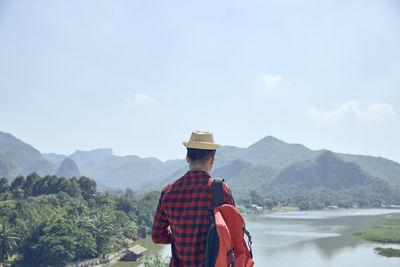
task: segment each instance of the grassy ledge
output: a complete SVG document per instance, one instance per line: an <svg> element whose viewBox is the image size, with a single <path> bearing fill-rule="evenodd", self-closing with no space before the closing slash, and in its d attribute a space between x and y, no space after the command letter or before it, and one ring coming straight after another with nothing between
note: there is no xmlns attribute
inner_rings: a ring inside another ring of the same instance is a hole
<svg viewBox="0 0 400 267"><path fill-rule="evenodd" d="M370 228L352 233L352 236L365 240L378 243L385 244L400 244L400 214L390 214L383 219L384 223L383 225L371 227ZM380 255L388 257L400 257L400 249L378 247L374 250Z"/></svg>
<svg viewBox="0 0 400 267"><path fill-rule="evenodd" d="M400 257L400 249L387 248L377 247L375 249L376 253L382 256L389 257Z"/></svg>

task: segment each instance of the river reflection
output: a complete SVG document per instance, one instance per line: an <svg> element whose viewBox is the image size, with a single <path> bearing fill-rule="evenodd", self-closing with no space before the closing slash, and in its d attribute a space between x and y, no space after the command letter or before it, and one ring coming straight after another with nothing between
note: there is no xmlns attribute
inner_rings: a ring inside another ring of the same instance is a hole
<svg viewBox="0 0 400 267"><path fill-rule="evenodd" d="M380 224L382 219L387 213L400 212L400 210L374 209L351 209L349 210L311 211L297 212L278 212L261 215L249 215L245 216L246 225L253 238L253 250L255 262L255 266L290 267L375 267L379 266L400 267L400 258L385 258L374 253L374 249L377 245L352 237L349 233ZM162 255L170 255L170 246L156 246L149 249L151 253ZM122 266L135 266L126 264Z"/></svg>
<svg viewBox="0 0 400 267"><path fill-rule="evenodd" d="M349 233L379 224L384 215L393 212L400 212L399 210L384 210L380 209L360 210L347 210L273 213L259 216L249 216L245 218L247 226L253 237L254 256L257 266L277 266L282 267L287 266L306 267L336 266L340 267L371 266L400 266L400 259L393 259L385 258L375 254L373 249L376 245L364 241L351 236Z"/></svg>

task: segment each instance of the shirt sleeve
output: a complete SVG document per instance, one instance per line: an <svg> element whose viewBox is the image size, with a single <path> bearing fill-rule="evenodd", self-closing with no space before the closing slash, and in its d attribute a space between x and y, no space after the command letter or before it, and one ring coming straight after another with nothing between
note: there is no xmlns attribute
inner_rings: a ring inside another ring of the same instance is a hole
<svg viewBox="0 0 400 267"><path fill-rule="evenodd" d="M232 194L231 190L226 183L223 183L224 187L224 203L233 205L234 207L235 205L235 204Z"/></svg>
<svg viewBox="0 0 400 267"><path fill-rule="evenodd" d="M154 219L152 230L152 239L154 243L161 244L170 244L172 241L172 234L170 228L168 219L165 212L162 199L164 194L164 189L160 197Z"/></svg>

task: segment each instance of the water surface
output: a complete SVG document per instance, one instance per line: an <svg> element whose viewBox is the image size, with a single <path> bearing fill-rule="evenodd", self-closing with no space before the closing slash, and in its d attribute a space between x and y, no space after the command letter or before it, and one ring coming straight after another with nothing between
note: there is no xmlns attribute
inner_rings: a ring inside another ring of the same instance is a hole
<svg viewBox="0 0 400 267"><path fill-rule="evenodd" d="M286 212L278 212L260 215L245 215L245 221L253 239L253 249L255 266L290 267L372 267L381 266L390 267L400 267L400 258L387 258L375 254L373 249L378 245L352 237L349 233L381 224L381 220L387 213L400 212L400 210L376 209L344 209L342 210L316 211ZM152 244L150 239L146 239L144 246L148 248L150 253L161 255L170 255L170 246L156 245ZM137 263L118 263L117 267L138 266Z"/></svg>
<svg viewBox="0 0 400 267"><path fill-rule="evenodd" d="M399 212L399 210L373 209L360 210L351 209L349 210L315 211L274 213L258 216L249 216L245 218L247 226L253 237L254 249L254 258L257 266L302 267L351 267L400 266L400 258L385 258L374 253L374 249L377 245L352 237L349 233L380 224L383 217L387 214L393 212Z"/></svg>

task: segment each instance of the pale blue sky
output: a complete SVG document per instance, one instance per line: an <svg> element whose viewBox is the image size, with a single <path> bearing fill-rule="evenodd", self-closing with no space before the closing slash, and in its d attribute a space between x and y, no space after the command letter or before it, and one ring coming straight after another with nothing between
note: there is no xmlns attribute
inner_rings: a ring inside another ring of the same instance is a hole
<svg viewBox="0 0 400 267"><path fill-rule="evenodd" d="M400 162L400 2L395 0L302 1L143 1L0 0L0 131L9 132L44 152L69 154L77 149L86 150L107 146L119 155L134 154L145 157L152 156L165 160L184 157L185 151L181 143L189 138L191 131L196 129L213 131L216 141L224 145L246 147L269 134L289 143L301 143L312 149L324 148L339 152L382 156Z"/></svg>

